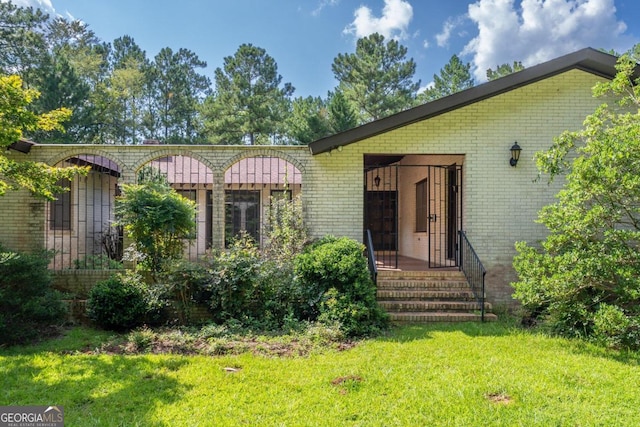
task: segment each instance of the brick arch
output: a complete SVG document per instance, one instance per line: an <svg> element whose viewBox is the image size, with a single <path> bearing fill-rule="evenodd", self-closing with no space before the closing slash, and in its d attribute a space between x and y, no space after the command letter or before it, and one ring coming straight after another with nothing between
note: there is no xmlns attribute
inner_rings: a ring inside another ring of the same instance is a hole
<svg viewBox="0 0 640 427"><path fill-rule="evenodd" d="M275 157L286 161L293 165L301 174L304 181L305 173L305 169L299 160L281 151L270 149L260 149L258 150L244 150L228 160L222 167L222 171L225 172L236 163L246 158L259 157Z"/></svg>
<svg viewBox="0 0 640 427"><path fill-rule="evenodd" d="M133 168L134 172L136 173L144 166L157 159L166 157L179 156L190 157L200 162L210 169L214 175L219 171L219 166L214 165L207 157L192 150L180 149L175 150L166 148L155 151L145 156L139 160Z"/></svg>
<svg viewBox="0 0 640 427"><path fill-rule="evenodd" d="M91 155L103 157L117 164L121 169L121 175L124 175L128 170L126 162L114 153L99 149L84 149L80 147L67 150L50 157L45 163L54 166L63 161L75 156L82 155Z"/></svg>

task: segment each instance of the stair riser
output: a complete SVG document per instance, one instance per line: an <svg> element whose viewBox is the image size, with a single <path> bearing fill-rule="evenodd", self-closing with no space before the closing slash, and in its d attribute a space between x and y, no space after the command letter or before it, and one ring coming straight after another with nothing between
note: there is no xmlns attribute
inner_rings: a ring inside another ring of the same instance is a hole
<svg viewBox="0 0 640 427"><path fill-rule="evenodd" d="M480 314L471 314L445 313L440 315L401 313L390 313L390 319L393 323L398 324L424 323L441 322L479 322L483 319ZM498 317L493 314L485 314L485 321L496 321Z"/></svg>
<svg viewBox="0 0 640 427"><path fill-rule="evenodd" d="M379 290L377 293L378 300L397 301L475 301L475 298L472 292L458 291L453 290L447 291L429 291L407 290Z"/></svg>
<svg viewBox="0 0 640 427"><path fill-rule="evenodd" d="M469 289L468 283L464 281L448 281L444 280L442 281L378 281L377 286L378 289L450 289Z"/></svg>
<svg viewBox="0 0 640 427"><path fill-rule="evenodd" d="M389 315L392 322L397 323L463 322L468 321L481 321L481 305L477 303L474 295L464 275L458 271L397 272L386 271L378 276L377 291L377 298L380 305ZM491 304L484 303L485 320L495 320L496 316L491 313Z"/></svg>
<svg viewBox="0 0 640 427"><path fill-rule="evenodd" d="M480 305L474 302L425 301L408 302L404 301L400 302L396 301L380 301L379 304L386 312L471 312L480 310ZM492 307L489 303L485 303L485 311L490 312Z"/></svg>

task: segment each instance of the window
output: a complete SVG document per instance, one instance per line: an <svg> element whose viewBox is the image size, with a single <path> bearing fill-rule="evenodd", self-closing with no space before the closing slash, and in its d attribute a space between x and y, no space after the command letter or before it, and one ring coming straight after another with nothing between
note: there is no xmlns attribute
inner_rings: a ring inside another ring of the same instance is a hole
<svg viewBox="0 0 640 427"><path fill-rule="evenodd" d="M416 184L416 223L415 232L426 232L428 228L428 180L424 179Z"/></svg>
<svg viewBox="0 0 640 427"><path fill-rule="evenodd" d="M56 200L49 202L50 229L55 230L71 230L71 191L66 191L56 195ZM58 181L57 185L67 188L71 188L71 182L67 179L63 179Z"/></svg>
<svg viewBox="0 0 640 427"><path fill-rule="evenodd" d="M260 242L260 201L261 191L230 190L225 192L225 246L229 246L233 238L243 231L252 237L256 242Z"/></svg>

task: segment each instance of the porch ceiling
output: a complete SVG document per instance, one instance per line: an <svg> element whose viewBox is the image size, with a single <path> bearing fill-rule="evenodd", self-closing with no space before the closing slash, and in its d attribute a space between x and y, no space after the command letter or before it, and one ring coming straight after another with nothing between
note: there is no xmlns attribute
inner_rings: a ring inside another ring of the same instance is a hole
<svg viewBox="0 0 640 427"><path fill-rule="evenodd" d="M399 162L406 156L402 155L364 155L364 166L365 170L369 170L374 169L380 167L384 167Z"/></svg>

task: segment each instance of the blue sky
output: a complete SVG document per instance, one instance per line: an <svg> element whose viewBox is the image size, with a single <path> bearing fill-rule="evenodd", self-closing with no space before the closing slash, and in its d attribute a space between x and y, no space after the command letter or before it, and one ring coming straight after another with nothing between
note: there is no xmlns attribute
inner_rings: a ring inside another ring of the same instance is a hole
<svg viewBox="0 0 640 427"><path fill-rule="evenodd" d="M375 32L397 39L408 48L408 53L417 63L416 80L420 78L422 86L428 85L454 53L470 64L478 82L483 80L487 68L516 60L530 66L588 46L624 51L640 41L640 2L635 0L371 0L131 0L13 0L15 4L40 7L49 13L82 20L104 41L110 42L123 35L131 35L151 59L164 47L190 49L209 64L203 73L213 79L214 69L222 66L224 57L233 55L241 44L248 43L264 48L276 61L284 82L291 82L296 89L294 96L324 96L337 85L330 68L333 60L339 53L354 52L356 39Z"/></svg>

